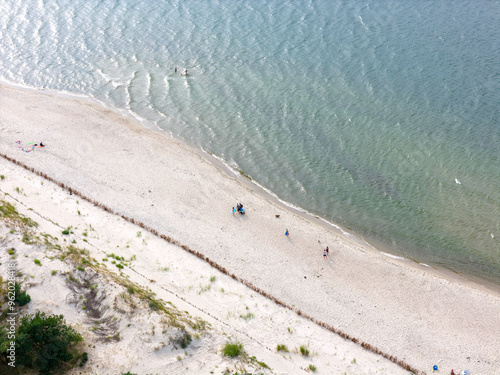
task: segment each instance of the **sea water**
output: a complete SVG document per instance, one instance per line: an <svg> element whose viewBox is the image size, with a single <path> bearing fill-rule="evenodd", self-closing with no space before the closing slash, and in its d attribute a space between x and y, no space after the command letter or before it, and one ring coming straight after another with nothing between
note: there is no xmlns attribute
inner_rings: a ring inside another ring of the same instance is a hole
<svg viewBox="0 0 500 375"><path fill-rule="evenodd" d="M118 109L132 112L189 144L216 155L286 201L356 233L365 240L396 255L500 283L500 1L347 1L325 0L284 1L65 0L5 0L0 3L0 81L89 96Z"/></svg>

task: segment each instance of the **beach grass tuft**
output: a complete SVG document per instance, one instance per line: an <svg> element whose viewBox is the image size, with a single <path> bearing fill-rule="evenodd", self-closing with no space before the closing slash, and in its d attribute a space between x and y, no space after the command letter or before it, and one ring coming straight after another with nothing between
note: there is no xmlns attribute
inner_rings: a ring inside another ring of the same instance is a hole
<svg viewBox="0 0 500 375"><path fill-rule="evenodd" d="M278 352L282 351L280 352L287 352L285 353L289 352L289 350L285 344L279 344L278 343L276 351L277 350Z"/></svg>
<svg viewBox="0 0 500 375"><path fill-rule="evenodd" d="M302 356L307 356L305 357L309 356L310 352L308 348L304 345L301 345L299 349Z"/></svg>
<svg viewBox="0 0 500 375"><path fill-rule="evenodd" d="M244 352L242 343L237 341L236 342L228 341L223 348L223 355L230 358L234 358L239 356L243 354Z"/></svg>

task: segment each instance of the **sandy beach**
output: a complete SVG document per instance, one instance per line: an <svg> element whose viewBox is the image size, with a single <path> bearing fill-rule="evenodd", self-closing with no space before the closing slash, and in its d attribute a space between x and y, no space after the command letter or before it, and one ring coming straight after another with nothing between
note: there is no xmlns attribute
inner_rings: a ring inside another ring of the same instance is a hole
<svg viewBox="0 0 500 375"><path fill-rule="evenodd" d="M408 372L382 356L375 354L255 292L258 289L310 317L404 362L422 373L432 373L432 365L439 365L441 374L468 368L472 374L500 374L500 297L497 292L459 276L449 277L438 270L389 257L283 206L256 191L248 184L218 168L198 152L160 132L145 128L142 124L89 101L72 99L0 85L0 153L47 175L83 196L109 207L119 215L107 213L66 190L1 157L0 173L6 177L0 184L2 199L10 200L21 213L40 223L40 230L59 238L61 229L73 226L75 240L99 260L108 252L135 259L123 272L139 284L148 286L163 299L211 323L215 330L178 358L178 352L151 350L162 340L158 335L146 335L151 329L138 321L148 317L140 315L129 330L125 323L120 326L122 342L96 344L95 355L89 350L91 373L187 373L186 367L199 374L220 373L236 364L215 353L229 336L242 340L250 354L267 363L272 370L259 369L263 373L294 374L305 372L312 363L321 374L403 374ZM1 234L29 256L18 256L19 262L29 259L25 272L34 275L35 284L29 291L33 298L29 308L65 314L68 321L86 330L86 340L93 342L92 332L85 325L85 313L65 297L64 282L50 277L56 260L42 259L42 268L33 263L33 254L4 228ZM120 217L131 218L197 252L255 287L250 288L221 273L181 247L169 243ZM294 348L306 343L315 355L308 358L297 354L276 353L276 345L282 343ZM41 141L47 146L26 153L19 147ZM244 204L246 215L231 214L238 201ZM96 229L83 238L80 233L90 225ZM48 292L48 286L62 290L60 294ZM237 318L250 312L254 317L248 320ZM214 286L204 291L213 275ZM323 251L326 246L331 250L324 260ZM109 360L110 353L116 353L116 359Z"/></svg>

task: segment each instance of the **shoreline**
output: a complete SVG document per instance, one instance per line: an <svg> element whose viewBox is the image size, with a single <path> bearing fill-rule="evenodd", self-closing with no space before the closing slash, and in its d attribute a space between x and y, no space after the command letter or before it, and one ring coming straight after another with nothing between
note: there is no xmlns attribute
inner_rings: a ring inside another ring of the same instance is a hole
<svg viewBox="0 0 500 375"><path fill-rule="evenodd" d="M435 264L426 264L414 259L392 253L390 249L386 248L380 243L372 244L360 235L329 221L314 213L308 211L289 202L283 201L275 194L248 176L242 171L234 169L221 158L206 151L176 138L170 133L160 128L148 120L141 117L130 111L118 109L90 96L31 87L8 82L0 82L0 86L4 85L15 89L24 90L70 100L82 100L109 110L132 121L136 121L146 128L182 144L192 152L202 157L224 173L230 178L234 178L244 185L263 197L294 213L342 236L347 240L395 260L400 261L407 266L430 272L438 276L468 284L472 287L483 288L500 296L500 284L496 284L480 276L459 273L449 268Z"/></svg>
<svg viewBox="0 0 500 375"><path fill-rule="evenodd" d="M144 129L108 109L74 100L48 98L43 92L30 95L0 85L2 100L1 126L5 141L0 144L0 151L19 159L70 187L129 216L133 217L195 249L237 275L274 295L321 321L333 322L338 329L404 359L421 370L429 369L429 357L447 358L447 365L466 360L467 354L481 363L476 371L500 369L499 358L494 355L499 340L490 336L500 324L498 298L495 293L434 275L424 266L415 267L409 262L389 258L377 250L366 248L314 222L311 217L304 217L265 198L224 173L187 146L168 136L157 139ZM19 153L10 138L27 136L46 142L47 147L32 154ZM244 217L232 217L228 207L237 200L244 202L249 209ZM471 311L450 311L448 307L454 305L469 307L476 305L483 314L479 317ZM449 341L449 334L468 339L471 349ZM327 243L332 251L332 260L327 262L322 259L320 251ZM285 239L282 232L285 226L291 228L291 238ZM426 329L434 329L433 337L428 337ZM406 331L404 337L398 337L403 327ZM130 175L130 165L137 166ZM280 213L281 219L276 219L273 214Z"/></svg>

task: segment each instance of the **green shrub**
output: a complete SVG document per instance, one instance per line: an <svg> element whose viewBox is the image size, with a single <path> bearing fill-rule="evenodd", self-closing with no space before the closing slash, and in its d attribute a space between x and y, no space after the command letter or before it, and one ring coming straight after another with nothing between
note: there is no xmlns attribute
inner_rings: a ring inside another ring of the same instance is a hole
<svg viewBox="0 0 500 375"><path fill-rule="evenodd" d="M8 254L10 255L14 255L15 254L15 250L16 249L12 248L8 250Z"/></svg>
<svg viewBox="0 0 500 375"><path fill-rule="evenodd" d="M14 300L19 306L23 306L27 304L31 301L31 297L28 295L26 291L21 291L21 288L19 284L17 283L15 283L15 300Z"/></svg>
<svg viewBox="0 0 500 375"><path fill-rule="evenodd" d="M41 261L37 259L34 259L34 263L38 265L39 266L41 266Z"/></svg>
<svg viewBox="0 0 500 375"><path fill-rule="evenodd" d="M224 356L232 358L236 357L242 354L243 352L243 344L239 342L230 342L228 341L225 345L223 349L223 352Z"/></svg>
<svg viewBox="0 0 500 375"><path fill-rule="evenodd" d="M83 352L80 358L80 360L79 367L83 367L86 363L88 360L88 354L87 352Z"/></svg>
<svg viewBox="0 0 500 375"><path fill-rule="evenodd" d="M311 364L309 366L309 370L312 372L316 372L317 370L316 366L315 366Z"/></svg>
<svg viewBox="0 0 500 375"><path fill-rule="evenodd" d="M75 344L83 340L81 335L75 330L65 324L64 319L62 315L56 315L46 316L45 313L37 311L35 315L24 315L21 321L16 337L16 366L25 366L39 371L40 374L51 374L56 368L59 374L63 364L68 363L78 354L73 348Z"/></svg>
<svg viewBox="0 0 500 375"><path fill-rule="evenodd" d="M174 341L175 344L179 345L183 349L187 348L191 342L192 341L192 337L191 336L187 331L183 331L180 335L178 335Z"/></svg>
<svg viewBox="0 0 500 375"><path fill-rule="evenodd" d="M65 235L69 235L70 233L70 227L69 227L61 232L63 233L61 234Z"/></svg>

